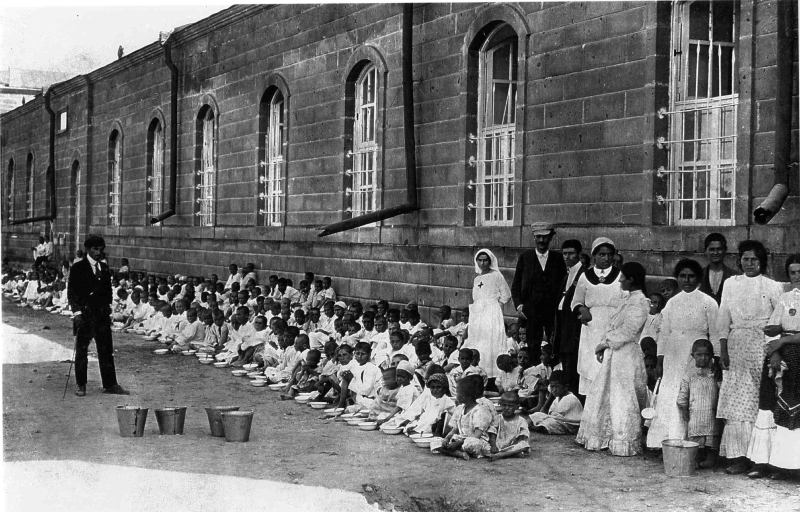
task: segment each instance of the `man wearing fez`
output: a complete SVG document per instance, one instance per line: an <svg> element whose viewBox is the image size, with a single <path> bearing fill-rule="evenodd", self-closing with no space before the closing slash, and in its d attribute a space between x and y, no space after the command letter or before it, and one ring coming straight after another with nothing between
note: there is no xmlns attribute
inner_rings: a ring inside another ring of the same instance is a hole
<svg viewBox="0 0 800 512"><path fill-rule="evenodd" d="M75 369L77 388L76 395L82 397L86 395L88 357L88 346L93 338L96 345L103 388L105 393L114 394L130 394L117 383L114 364L110 314L112 298L111 274L107 265L104 261L105 242L101 236L92 235L84 243L87 257L75 263L71 268L68 289L68 299L72 310L75 315L73 319L73 332L76 337Z"/></svg>

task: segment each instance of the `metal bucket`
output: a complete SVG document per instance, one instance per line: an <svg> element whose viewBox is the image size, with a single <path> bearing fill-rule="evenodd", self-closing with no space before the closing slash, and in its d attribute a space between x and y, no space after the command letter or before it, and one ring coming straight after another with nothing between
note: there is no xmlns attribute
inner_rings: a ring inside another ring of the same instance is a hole
<svg viewBox="0 0 800 512"><path fill-rule="evenodd" d="M206 407L205 410L207 414L212 437L225 437L225 432L222 417L222 413L227 412L238 411L239 406L218 406L214 407Z"/></svg>
<svg viewBox="0 0 800 512"><path fill-rule="evenodd" d="M123 437L142 437L144 432L148 412L148 408L141 408L133 406L117 406L116 411L120 434Z"/></svg>
<svg viewBox="0 0 800 512"><path fill-rule="evenodd" d="M222 413L222 420L224 428L224 434L227 442L247 442L249 438L254 411L232 411Z"/></svg>
<svg viewBox="0 0 800 512"><path fill-rule="evenodd" d="M696 460L699 448L699 444L691 441L676 439L668 439L662 442L662 450L665 473L671 477L679 477L694 476L696 469Z"/></svg>
<svg viewBox="0 0 800 512"><path fill-rule="evenodd" d="M186 413L186 407L167 407L169 408L155 409L155 414L159 429L161 435L172 435L176 434L181 435L183 434L184 424Z"/></svg>

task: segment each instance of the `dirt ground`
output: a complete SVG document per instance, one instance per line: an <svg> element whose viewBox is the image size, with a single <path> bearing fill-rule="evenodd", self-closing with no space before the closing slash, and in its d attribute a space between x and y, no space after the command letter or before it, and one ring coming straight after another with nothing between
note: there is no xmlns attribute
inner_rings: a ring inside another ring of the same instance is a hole
<svg viewBox="0 0 800 512"><path fill-rule="evenodd" d="M434 455L401 436L388 436L378 432L363 432L343 423L322 420L319 412L300 404L279 401L277 391L251 387L247 378L234 378L229 370L200 365L194 357L153 355L157 344L133 335L114 334L118 380L133 393L129 396L102 395L97 362L90 362L87 398L74 397L74 376L62 401L69 360L23 364L3 364L3 445L5 462L81 461L127 467L252 478L355 492L386 510L416 511L615 510L703 511L800 510L800 482L755 481L726 475L718 469L687 478L667 478L656 454L623 459L581 449L571 436L557 438L533 434L531 457L490 463L486 460L465 461ZM12 306L3 300L3 322L72 349L70 319ZM211 437L204 407L212 405L236 405L256 411L249 443L238 444ZM120 438L114 408L125 403L151 408L143 438ZM164 406L188 406L184 436L160 436L152 410Z"/></svg>

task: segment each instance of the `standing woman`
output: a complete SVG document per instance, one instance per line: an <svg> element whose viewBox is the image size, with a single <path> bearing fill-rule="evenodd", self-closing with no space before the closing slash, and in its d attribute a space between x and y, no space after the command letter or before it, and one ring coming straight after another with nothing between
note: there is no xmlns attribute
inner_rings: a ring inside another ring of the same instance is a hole
<svg viewBox="0 0 800 512"><path fill-rule="evenodd" d="M786 478L786 470L800 470L800 254L794 254L786 260L786 270L792 289L782 295L764 331L767 336L780 336L768 343L766 352L767 356L763 366L759 399L759 410L748 449L748 456L756 465L755 470L748 474L752 479L767 476L766 464L776 470L769 477L773 479Z"/></svg>
<svg viewBox="0 0 800 512"><path fill-rule="evenodd" d="M472 293L474 302L469 306L470 314L470 320L468 336L464 343L463 348L477 349L480 353L480 367L484 369L489 378L497 377L497 369L495 363L497 356L503 353L507 353L507 339L502 310L502 306L511 298L511 292L503 276L499 270L497 259L489 249L480 249L475 256L475 271L478 275L474 280Z"/></svg>
<svg viewBox="0 0 800 512"><path fill-rule="evenodd" d="M680 293L670 299L662 313L662 323L657 348L658 359L656 374L662 379L659 389L655 417L647 435L647 447L660 449L662 441L669 439L686 439L687 427L680 414L676 402L681 380L690 361L692 344L699 339L716 340L714 334L718 313L717 303L712 297L700 291L699 287L703 274L703 269L696 260L684 259L679 261L675 268L674 275L682 289ZM714 346L715 354L719 354L719 346Z"/></svg>
<svg viewBox="0 0 800 512"><path fill-rule="evenodd" d="M623 299L623 293L619 283L620 269L612 266L613 257L616 252L615 246L610 239L602 237L594 241L591 249L594 265L583 273L578 280L571 305L572 311L577 315L584 326L581 330L578 352L577 369L580 376L579 393L583 396L588 394L600 366L595 355L595 348L600 341L601 334L605 333L609 319Z"/></svg>
<svg viewBox="0 0 800 512"><path fill-rule="evenodd" d="M642 453L641 424L640 414L647 402L646 372L642 352L638 342L649 312L650 304L645 295L645 282L646 272L643 266L634 262L628 262L621 267L620 288L630 293L611 316L594 350L601 367L587 396L583 415L576 441L589 450L608 449L615 456L633 456Z"/></svg>
<svg viewBox="0 0 800 512"><path fill-rule="evenodd" d="M720 347L720 360L724 373L719 398L717 417L726 421L721 441L719 455L736 461L725 470L730 474L740 474L749 470L746 458L750 439L758 411L759 388L764 350L765 335L763 331L779 301L782 291L780 284L762 275L767 266L767 253L760 241L747 240L738 244L739 265L744 274L727 279L723 289L717 328Z"/></svg>

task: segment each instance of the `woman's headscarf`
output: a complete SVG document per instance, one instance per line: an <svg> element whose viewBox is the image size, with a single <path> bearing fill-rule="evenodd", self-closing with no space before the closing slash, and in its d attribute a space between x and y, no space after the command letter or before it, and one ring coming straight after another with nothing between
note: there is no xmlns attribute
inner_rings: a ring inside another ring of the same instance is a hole
<svg viewBox="0 0 800 512"><path fill-rule="evenodd" d="M499 271L499 267L498 262L496 257L490 250L486 249L481 249L477 251L473 259L475 267L476 274L481 274L481 270L477 262L477 258L481 253L485 253L490 259L490 269L495 271Z"/></svg>
<svg viewBox="0 0 800 512"><path fill-rule="evenodd" d="M591 254L594 255L597 250L598 250L600 246L609 246L612 250L616 251L615 244L608 238L604 237L596 238L592 244L591 250Z"/></svg>

